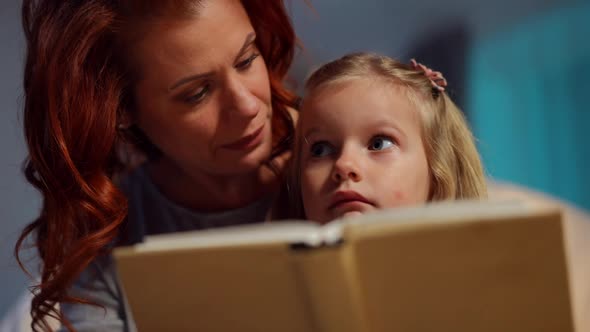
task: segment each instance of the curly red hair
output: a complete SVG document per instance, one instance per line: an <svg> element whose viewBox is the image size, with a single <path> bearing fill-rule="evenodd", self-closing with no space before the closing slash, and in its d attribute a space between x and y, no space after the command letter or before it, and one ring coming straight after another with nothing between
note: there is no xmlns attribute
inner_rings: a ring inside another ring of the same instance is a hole
<svg viewBox="0 0 590 332"><path fill-rule="evenodd" d="M52 316L60 320L69 330L73 330L71 324L54 308L56 303L69 302L92 304L87 300L68 296L67 290L86 267L99 255L107 253L127 215L126 199L113 182L113 177L126 167L119 149L127 138L115 128L122 115L130 110L133 74L126 62L123 54L126 38L123 34L139 19L153 18L159 15L184 15L192 10L198 10L198 0L134 0L120 1L98 0L75 1L23 0L22 18L27 44L27 51L24 75L24 130L29 153L24 169L27 180L42 193L43 203L39 217L24 229L15 246L15 255L20 265L25 269L19 256L25 240L32 236L42 262L40 284L35 287L31 310L33 330L50 330L45 317ZM259 49L267 64L272 92L274 147L271 159L291 148L294 125L287 108L294 105L295 97L281 85L294 56L296 38L282 0L265 1L241 0L256 31Z"/></svg>

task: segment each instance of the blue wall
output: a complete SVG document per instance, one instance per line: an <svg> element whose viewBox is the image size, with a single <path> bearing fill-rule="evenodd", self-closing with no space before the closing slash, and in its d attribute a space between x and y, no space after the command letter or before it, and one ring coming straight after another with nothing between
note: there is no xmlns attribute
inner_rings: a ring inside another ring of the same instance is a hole
<svg viewBox="0 0 590 332"><path fill-rule="evenodd" d="M473 125L488 172L492 177L519 183L550 193L590 210L590 126L590 3L582 3L536 16L475 41L468 66L468 107Z"/></svg>

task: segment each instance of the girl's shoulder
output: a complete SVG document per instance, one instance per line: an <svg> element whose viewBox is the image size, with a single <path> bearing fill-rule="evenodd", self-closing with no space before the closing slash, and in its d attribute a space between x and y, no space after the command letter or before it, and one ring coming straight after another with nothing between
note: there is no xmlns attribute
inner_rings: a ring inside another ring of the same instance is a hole
<svg viewBox="0 0 590 332"><path fill-rule="evenodd" d="M293 120L294 125L298 125L297 124L299 117L299 111L296 109L291 107L287 107L287 109L290 115Z"/></svg>

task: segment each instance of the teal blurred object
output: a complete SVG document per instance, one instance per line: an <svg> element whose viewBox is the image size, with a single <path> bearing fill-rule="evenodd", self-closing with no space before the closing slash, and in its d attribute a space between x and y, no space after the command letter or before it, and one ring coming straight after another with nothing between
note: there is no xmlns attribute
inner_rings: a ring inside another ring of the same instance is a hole
<svg viewBox="0 0 590 332"><path fill-rule="evenodd" d="M469 56L467 72L467 110L487 172L494 179L507 180L547 192L590 211L590 85L590 2L565 7L537 16L475 42Z"/></svg>

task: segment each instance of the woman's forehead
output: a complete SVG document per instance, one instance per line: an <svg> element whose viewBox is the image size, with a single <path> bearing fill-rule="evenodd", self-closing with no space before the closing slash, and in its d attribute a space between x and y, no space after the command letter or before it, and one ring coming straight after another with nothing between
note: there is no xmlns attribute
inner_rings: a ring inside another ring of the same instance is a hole
<svg viewBox="0 0 590 332"><path fill-rule="evenodd" d="M159 77L186 75L188 71L195 72L213 70L216 65L221 62L226 63L233 60L248 37L254 31L247 14L239 1L227 0L205 1L197 16L180 20L174 17L164 17L156 19L145 26L144 34L134 47L135 59L142 71L153 71Z"/></svg>
<svg viewBox="0 0 590 332"><path fill-rule="evenodd" d="M241 39L247 30L253 30L248 16L240 1L230 0L217 0L213 1L206 1L200 8L198 14L182 18L175 16L163 16L152 19L141 26L142 34L139 42L142 49L155 51L160 50L171 50L185 52L189 50L211 51L215 52L223 49L224 45L231 45L237 42L236 38Z"/></svg>

